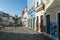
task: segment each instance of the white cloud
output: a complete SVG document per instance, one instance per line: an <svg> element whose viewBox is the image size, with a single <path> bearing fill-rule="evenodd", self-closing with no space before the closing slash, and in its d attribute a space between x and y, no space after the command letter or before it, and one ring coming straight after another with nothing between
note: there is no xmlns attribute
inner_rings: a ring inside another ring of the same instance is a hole
<svg viewBox="0 0 60 40"><path fill-rule="evenodd" d="M0 7L0 11L1 11L5 12L2 7L1 9Z"/></svg>
<svg viewBox="0 0 60 40"><path fill-rule="evenodd" d="M1 9L0 7L0 11L3 11L2 7Z"/></svg>

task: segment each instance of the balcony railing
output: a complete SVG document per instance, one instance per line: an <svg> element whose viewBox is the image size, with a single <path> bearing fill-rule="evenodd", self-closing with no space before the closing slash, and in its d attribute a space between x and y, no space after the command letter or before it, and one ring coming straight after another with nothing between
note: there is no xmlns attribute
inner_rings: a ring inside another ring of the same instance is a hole
<svg viewBox="0 0 60 40"><path fill-rule="evenodd" d="M35 8L34 6L32 7L28 10L29 15L31 13L32 13L33 10L34 12Z"/></svg>
<svg viewBox="0 0 60 40"><path fill-rule="evenodd" d="M45 9L45 5L46 4L42 3L36 7L34 7L34 6L29 9L28 12L29 13L31 13L33 11L37 11L44 10Z"/></svg>
<svg viewBox="0 0 60 40"><path fill-rule="evenodd" d="M45 9L45 4L43 3L41 4L37 7L34 9L38 12Z"/></svg>

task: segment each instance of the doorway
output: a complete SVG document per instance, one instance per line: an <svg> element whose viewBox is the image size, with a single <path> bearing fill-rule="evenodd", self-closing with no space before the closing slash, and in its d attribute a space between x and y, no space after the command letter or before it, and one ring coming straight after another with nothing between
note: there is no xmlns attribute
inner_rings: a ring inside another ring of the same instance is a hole
<svg viewBox="0 0 60 40"><path fill-rule="evenodd" d="M46 15L46 23L47 29L47 33L50 34L50 15Z"/></svg>
<svg viewBox="0 0 60 40"><path fill-rule="evenodd" d="M35 22L35 18L33 18L33 28L34 30Z"/></svg>
<svg viewBox="0 0 60 40"><path fill-rule="evenodd" d="M36 31L40 30L39 29L38 22L39 19L37 15L36 26Z"/></svg>
<svg viewBox="0 0 60 40"><path fill-rule="evenodd" d="M58 34L60 40L60 13L58 13Z"/></svg>
<svg viewBox="0 0 60 40"><path fill-rule="evenodd" d="M40 22L41 32L43 32L43 15L41 15L40 18L41 24Z"/></svg>

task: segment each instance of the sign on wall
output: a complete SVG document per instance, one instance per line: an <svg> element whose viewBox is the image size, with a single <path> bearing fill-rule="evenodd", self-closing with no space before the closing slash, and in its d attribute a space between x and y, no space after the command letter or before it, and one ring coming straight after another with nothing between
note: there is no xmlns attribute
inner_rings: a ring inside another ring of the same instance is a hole
<svg viewBox="0 0 60 40"><path fill-rule="evenodd" d="M58 34L58 30L57 30L57 23L55 21L50 21L50 34L53 35L51 36L53 39L56 39ZM52 36L53 36L53 37Z"/></svg>

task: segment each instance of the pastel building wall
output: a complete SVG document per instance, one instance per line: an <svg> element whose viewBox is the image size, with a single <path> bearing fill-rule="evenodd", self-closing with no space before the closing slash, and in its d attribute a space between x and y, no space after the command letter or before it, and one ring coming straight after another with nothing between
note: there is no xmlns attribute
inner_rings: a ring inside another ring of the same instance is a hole
<svg viewBox="0 0 60 40"><path fill-rule="evenodd" d="M49 33L47 33L51 35L51 39L52 38L55 40L60 40L60 36L59 38L60 34L60 20L59 22L60 18L60 0L53 0L51 1L52 3L47 9L44 15L45 15L44 17L45 21L44 19L44 25L45 25L47 26L47 30L48 28L47 24L46 24L47 22L47 17L46 16L49 15L50 16L48 24L50 23L51 24L49 28L50 30L49 29L50 33ZM48 32L48 30L46 31ZM52 29L53 29L53 30L52 31ZM53 33L53 31L54 31L54 32Z"/></svg>
<svg viewBox="0 0 60 40"><path fill-rule="evenodd" d="M35 0L27 0L27 4L28 12L28 27L34 29L35 25L35 9L34 11L35 5Z"/></svg>
<svg viewBox="0 0 60 40"><path fill-rule="evenodd" d="M45 6L46 0L36 0L35 3L35 12L36 10L35 19L36 17L35 22L35 31L37 31L41 33L43 30L42 31L43 27L43 22L44 16L44 12L45 8L44 10ZM44 8L43 6L44 4Z"/></svg>

